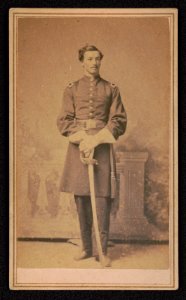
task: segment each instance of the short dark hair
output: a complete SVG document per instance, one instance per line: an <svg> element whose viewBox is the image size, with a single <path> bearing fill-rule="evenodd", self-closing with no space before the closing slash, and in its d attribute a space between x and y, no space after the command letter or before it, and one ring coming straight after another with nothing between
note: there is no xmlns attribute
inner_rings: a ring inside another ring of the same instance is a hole
<svg viewBox="0 0 186 300"><path fill-rule="evenodd" d="M98 51L100 55L100 59L104 58L103 57L103 54L102 53L96 46L87 44L88 45L86 45L80 49L79 50L79 60L82 62L83 61L85 52L90 51Z"/></svg>

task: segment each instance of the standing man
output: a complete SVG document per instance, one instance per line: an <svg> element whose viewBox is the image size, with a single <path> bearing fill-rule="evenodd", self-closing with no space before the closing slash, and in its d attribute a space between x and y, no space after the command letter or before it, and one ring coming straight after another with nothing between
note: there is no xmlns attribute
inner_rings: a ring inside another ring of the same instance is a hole
<svg viewBox="0 0 186 300"><path fill-rule="evenodd" d="M103 56L102 52L92 45L87 45L79 50L79 58L84 70L84 76L80 79L68 85L64 91L62 111L58 117L57 124L59 130L62 135L68 137L69 143L61 184L61 191L74 194L79 219L82 243L83 248L81 252L76 258L78 260L87 258L93 256L97 257L92 241L92 212L88 172L88 168L80 157L80 152L86 158L90 157L94 151L94 157L98 163L94 168L94 177L96 201L96 206L99 229L103 254L108 261L108 266L111 266L107 254L107 246L109 231L109 225L111 205L114 197L111 182L115 169L112 148L111 144L115 143L119 136L125 133L127 120L126 115L118 87L100 77L99 72Z"/></svg>

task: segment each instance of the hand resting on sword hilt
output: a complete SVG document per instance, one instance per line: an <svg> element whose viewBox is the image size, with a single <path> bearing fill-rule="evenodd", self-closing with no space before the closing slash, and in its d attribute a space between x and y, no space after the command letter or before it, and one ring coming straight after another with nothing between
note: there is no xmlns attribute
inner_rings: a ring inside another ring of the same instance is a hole
<svg viewBox="0 0 186 300"><path fill-rule="evenodd" d="M81 151L80 152L80 159L83 164L90 165L98 165L98 161L97 160L93 158L94 152L94 148L89 154L89 156L85 155L85 153Z"/></svg>
<svg viewBox="0 0 186 300"><path fill-rule="evenodd" d="M80 151L84 152L85 156L88 157L89 157L90 154L93 150L98 144L98 142L96 138L96 135L86 135L86 137L80 142L79 147Z"/></svg>
<svg viewBox="0 0 186 300"><path fill-rule="evenodd" d="M116 140L115 139L111 133L107 128L104 128L99 131L99 132L94 135L87 135L86 133L81 142L80 141L79 148L81 152L82 150L87 158L89 156L91 151L96 147L101 144L105 143L109 143L111 144L115 143Z"/></svg>

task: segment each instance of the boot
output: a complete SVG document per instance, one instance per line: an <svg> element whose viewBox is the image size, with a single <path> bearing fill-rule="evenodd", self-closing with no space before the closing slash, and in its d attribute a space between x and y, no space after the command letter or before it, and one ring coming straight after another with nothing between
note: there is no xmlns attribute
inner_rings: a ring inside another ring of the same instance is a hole
<svg viewBox="0 0 186 300"><path fill-rule="evenodd" d="M92 257L92 253L91 252L87 252L84 250L83 250L75 256L74 259L75 260L77 261L85 259Z"/></svg>
<svg viewBox="0 0 186 300"><path fill-rule="evenodd" d="M103 267L111 267L111 260L107 255L103 255ZM98 255L96 255L95 258L95 260L99 262L100 260Z"/></svg>

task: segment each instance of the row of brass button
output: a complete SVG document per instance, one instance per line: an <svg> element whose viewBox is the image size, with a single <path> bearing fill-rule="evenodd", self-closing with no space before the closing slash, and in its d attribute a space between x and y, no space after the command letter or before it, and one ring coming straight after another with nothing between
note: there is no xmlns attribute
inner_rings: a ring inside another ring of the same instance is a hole
<svg viewBox="0 0 186 300"><path fill-rule="evenodd" d="M92 94L94 85L92 81L90 81L90 97L91 97L89 101L90 104L89 109L89 117L92 118L93 118L94 107L91 105L93 102L92 98L93 96L93 92Z"/></svg>

